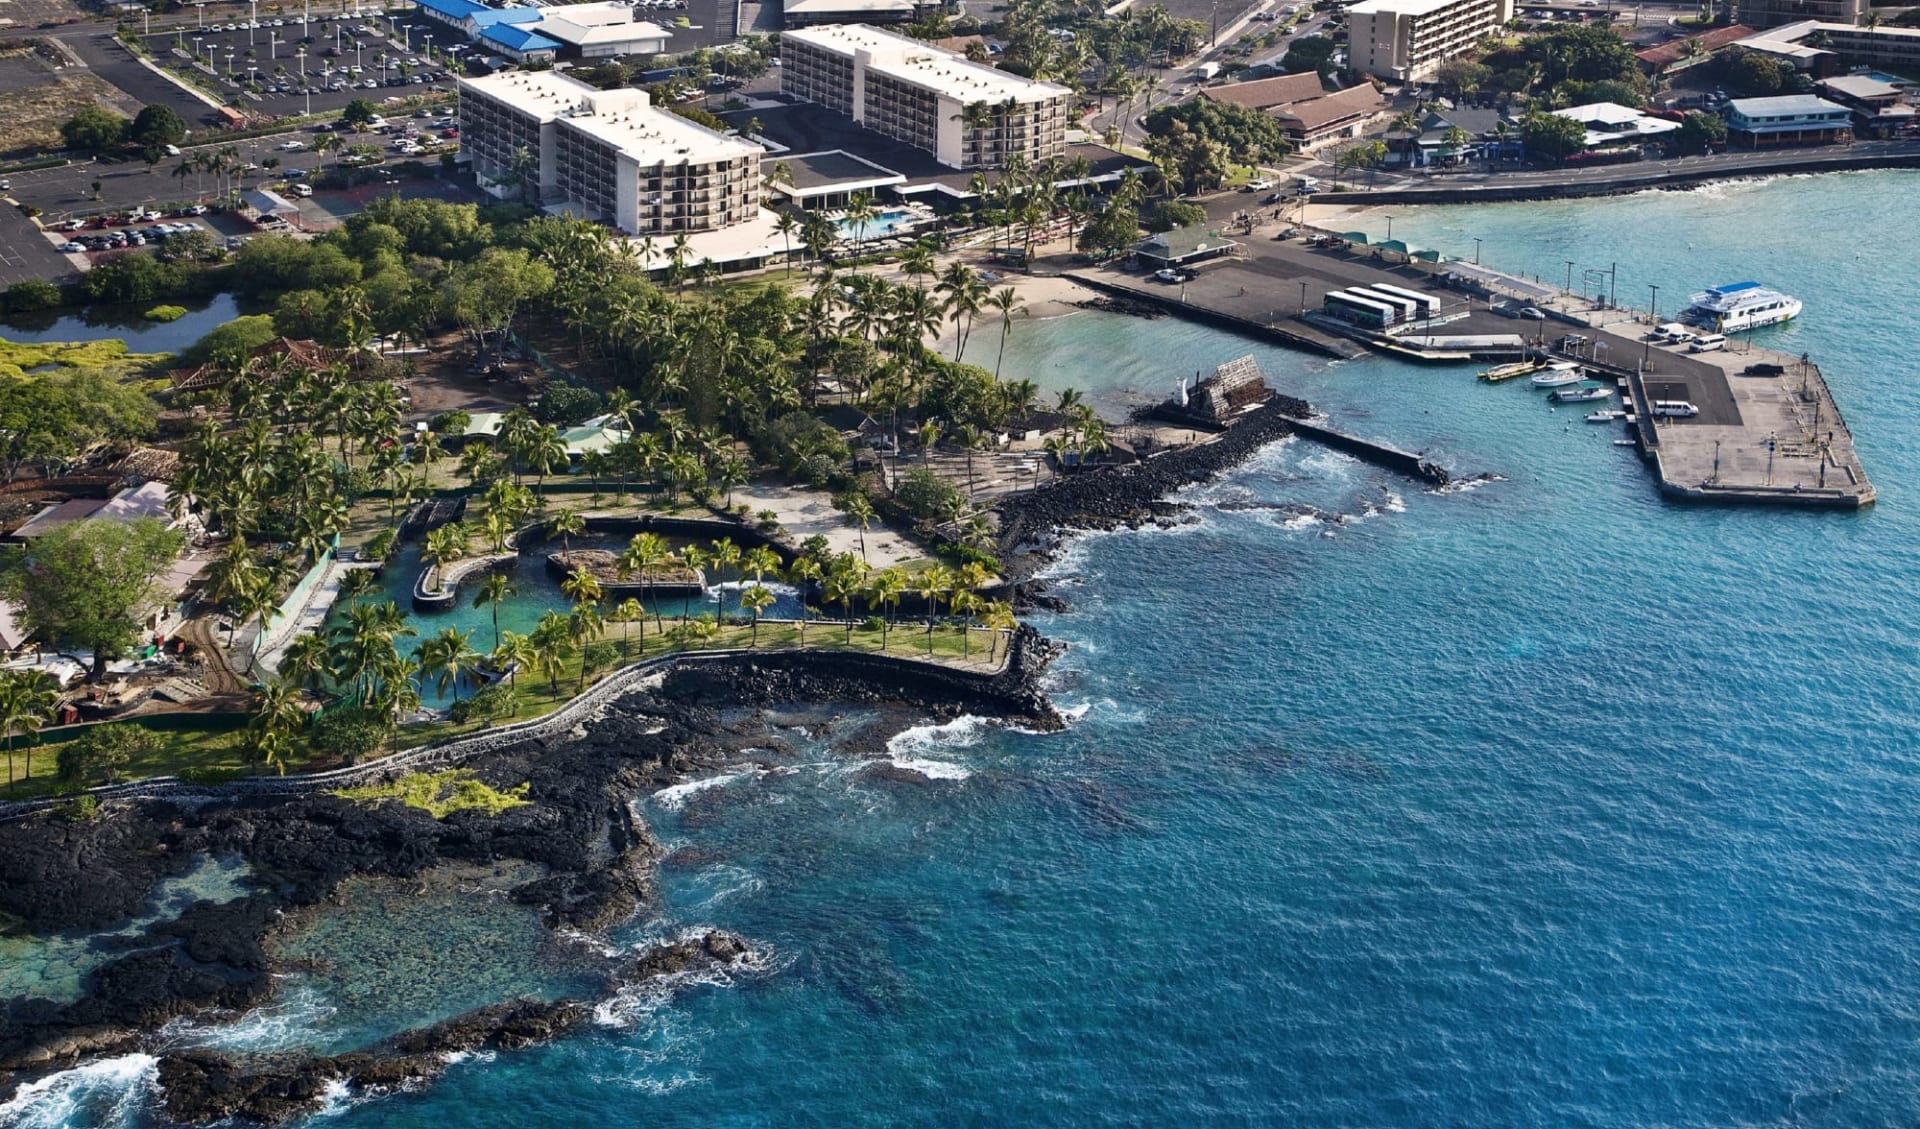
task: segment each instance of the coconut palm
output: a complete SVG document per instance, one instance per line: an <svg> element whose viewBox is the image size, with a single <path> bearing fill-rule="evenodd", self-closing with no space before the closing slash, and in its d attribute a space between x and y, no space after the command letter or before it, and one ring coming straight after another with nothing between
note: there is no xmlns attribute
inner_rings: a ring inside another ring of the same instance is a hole
<svg viewBox="0 0 1920 1129"><path fill-rule="evenodd" d="M952 574L945 566L935 565L919 573L911 582L911 589L926 601L927 611L927 645L929 657L933 654L934 639L933 635L938 616L940 596L952 587Z"/></svg>
<svg viewBox="0 0 1920 1129"><path fill-rule="evenodd" d="M789 583L797 589L800 606L798 625L800 646L805 647L805 635L808 621L807 597L810 586L819 584L824 574L819 561L811 557L802 557L797 559L787 568L786 575Z"/></svg>
<svg viewBox="0 0 1920 1129"><path fill-rule="evenodd" d="M279 675L305 690L317 693L332 676L332 671L328 640L316 630L301 634L289 643L281 659Z"/></svg>
<svg viewBox="0 0 1920 1129"><path fill-rule="evenodd" d="M9 768L9 788L13 786L14 740L16 736L37 733L50 718L57 700L57 694L51 679L41 672L25 670L0 672L0 736L4 736ZM26 779L32 775L32 744L26 747Z"/></svg>
<svg viewBox="0 0 1920 1129"><path fill-rule="evenodd" d="M419 674L423 680L432 680L440 693L444 695L451 689L455 700L459 700L460 683L479 657L470 644L472 629L462 630L449 627L423 641L416 653L419 664Z"/></svg>
<svg viewBox="0 0 1920 1129"><path fill-rule="evenodd" d="M555 611L548 611L527 638L532 657L530 665L550 678L550 691L558 693L557 677L564 667L566 659L571 652L572 640L567 617Z"/></svg>
<svg viewBox="0 0 1920 1129"><path fill-rule="evenodd" d="M584 516L577 510L569 508L562 508L547 522L546 535L550 540L557 537L563 541L563 552L568 563L572 563L570 548L570 537L574 535L583 535L587 528Z"/></svg>
<svg viewBox="0 0 1920 1129"><path fill-rule="evenodd" d="M845 611L846 641L850 646L853 627L853 614L852 605L863 589L867 568L863 561L851 554L842 554L837 557L823 579L824 595L828 602L840 603Z"/></svg>
<svg viewBox="0 0 1920 1129"><path fill-rule="evenodd" d="M589 570L582 566L576 566L571 568L561 584L562 593L578 605L596 603L602 597L603 589L599 579Z"/></svg>
<svg viewBox="0 0 1920 1129"><path fill-rule="evenodd" d="M1014 289L1010 287L1005 287L993 293L986 299L985 306L997 312L1000 316L1002 332L994 371L995 381L999 380L1007 340L1010 335L1011 323L1014 315L1024 310L1025 306Z"/></svg>
<svg viewBox="0 0 1920 1129"><path fill-rule="evenodd" d="M641 624L642 650L644 650L644 628L645 612L640 599L630 597L615 605L611 616L612 620L623 625L623 654L631 658L632 624L637 623Z"/></svg>
<svg viewBox="0 0 1920 1129"><path fill-rule="evenodd" d="M670 551L664 538L655 533L641 532L633 536L618 562L621 577L636 574L640 577L643 599L649 595L653 580L652 571L670 557ZM664 630L660 612L656 603L655 609L656 627Z"/></svg>
<svg viewBox="0 0 1920 1129"><path fill-rule="evenodd" d="M857 526L859 533L860 554L863 561L866 560L867 552L865 541L865 534L875 516L875 512L869 498L857 489L846 493L836 500L837 507L844 512L849 522Z"/></svg>
<svg viewBox="0 0 1920 1129"><path fill-rule="evenodd" d="M463 523L455 522L436 528L427 534L421 556L429 563L433 582L431 586L435 591L440 588L446 565L464 557L467 553L470 530Z"/></svg>
<svg viewBox="0 0 1920 1129"><path fill-rule="evenodd" d="M525 666L533 666L535 659L535 651L530 637L513 631L500 633L499 641L487 657L488 668L507 677L509 686L516 685L518 669Z"/></svg>
<svg viewBox="0 0 1920 1129"><path fill-rule="evenodd" d="M750 647L757 647L757 631L763 610L773 604L776 599L774 592L757 582L740 592L740 605L751 612L752 620L752 629L750 639Z"/></svg>
<svg viewBox="0 0 1920 1129"><path fill-rule="evenodd" d="M896 616L901 597L907 586L907 575L897 567L888 567L874 574L869 580L866 598L871 605L888 607L889 614L883 617L883 651L888 649L891 623Z"/></svg>
<svg viewBox="0 0 1920 1129"><path fill-rule="evenodd" d="M995 646L1003 640L1010 640L1011 633L1017 628L1018 622L1014 615L1011 603L1006 601L992 601L987 604L982 617L982 625L994 634L990 636L989 659L990 663L995 661Z"/></svg>
<svg viewBox="0 0 1920 1129"><path fill-rule="evenodd" d="M488 606L490 610L496 649L500 645L502 637L498 622L498 607L516 592L509 577L504 573L492 572L479 584L472 601L472 607Z"/></svg>

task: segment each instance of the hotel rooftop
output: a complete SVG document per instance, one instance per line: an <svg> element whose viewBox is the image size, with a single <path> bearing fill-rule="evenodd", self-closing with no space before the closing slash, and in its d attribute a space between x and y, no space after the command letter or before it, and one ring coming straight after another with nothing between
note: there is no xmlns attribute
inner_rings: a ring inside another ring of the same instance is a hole
<svg viewBox="0 0 1920 1129"><path fill-rule="evenodd" d="M1010 98L1025 103L1068 94L1065 87L1004 72L925 42L864 25L850 24L788 30L782 33L782 43L796 42L851 58L863 52L869 54L868 70L964 104L978 102L999 103Z"/></svg>
<svg viewBox="0 0 1920 1129"><path fill-rule="evenodd" d="M564 119L569 128L610 144L643 164L676 163L667 158L692 156L705 161L760 153L760 146L715 132L665 109L652 106L645 90L625 88L604 91L555 71L509 71L460 81L463 89L486 95L543 124Z"/></svg>

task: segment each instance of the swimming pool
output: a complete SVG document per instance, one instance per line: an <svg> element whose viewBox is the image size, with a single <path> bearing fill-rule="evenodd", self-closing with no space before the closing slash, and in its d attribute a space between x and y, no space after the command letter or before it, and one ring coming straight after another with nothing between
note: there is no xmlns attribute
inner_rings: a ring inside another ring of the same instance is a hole
<svg viewBox="0 0 1920 1129"><path fill-rule="evenodd" d="M887 209L863 224L856 224L845 218L835 220L835 226L841 238L849 240L869 240L903 233L918 221L913 213L902 209Z"/></svg>

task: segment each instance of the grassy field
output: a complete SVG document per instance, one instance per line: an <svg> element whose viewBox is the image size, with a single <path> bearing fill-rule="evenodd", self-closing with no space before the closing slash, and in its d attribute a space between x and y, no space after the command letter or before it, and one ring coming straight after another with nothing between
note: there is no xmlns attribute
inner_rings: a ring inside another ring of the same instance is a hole
<svg viewBox="0 0 1920 1129"><path fill-rule="evenodd" d="M57 128L78 110L86 105L115 105L125 100L116 87L89 73L57 73L48 71L28 49L19 48L0 51L0 86L4 92L6 113L0 116L0 154L17 155L58 150L63 143Z"/></svg>

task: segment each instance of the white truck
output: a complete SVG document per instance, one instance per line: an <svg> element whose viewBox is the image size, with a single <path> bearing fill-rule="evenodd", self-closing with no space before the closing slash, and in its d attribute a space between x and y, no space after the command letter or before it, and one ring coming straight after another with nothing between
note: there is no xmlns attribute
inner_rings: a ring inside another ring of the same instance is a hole
<svg viewBox="0 0 1920 1129"><path fill-rule="evenodd" d="M1216 77L1220 72L1220 64L1213 62L1205 62L1198 65L1193 72L1196 81L1208 81Z"/></svg>

